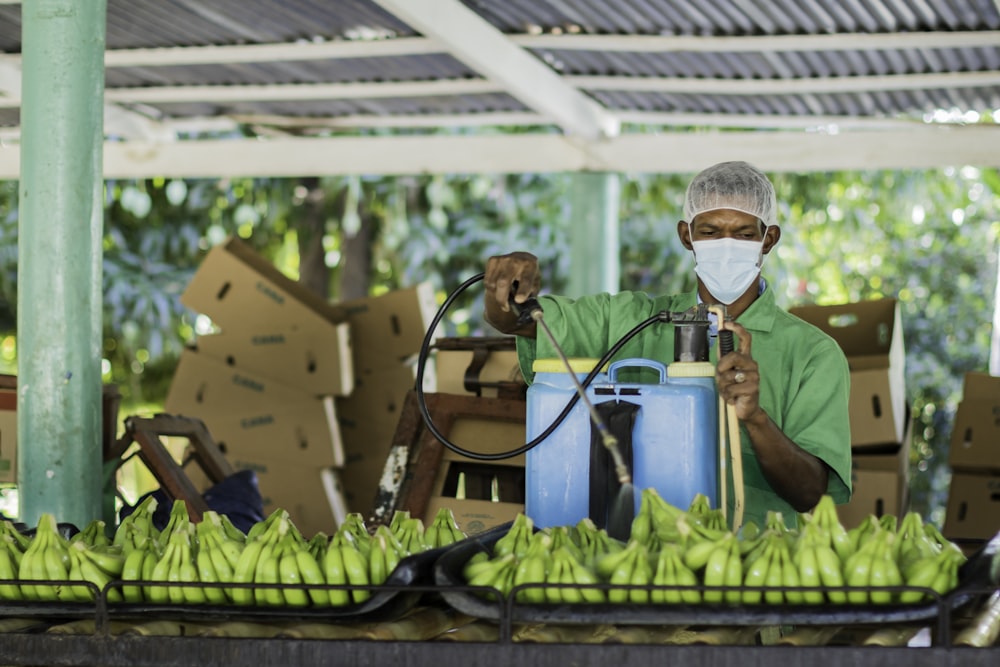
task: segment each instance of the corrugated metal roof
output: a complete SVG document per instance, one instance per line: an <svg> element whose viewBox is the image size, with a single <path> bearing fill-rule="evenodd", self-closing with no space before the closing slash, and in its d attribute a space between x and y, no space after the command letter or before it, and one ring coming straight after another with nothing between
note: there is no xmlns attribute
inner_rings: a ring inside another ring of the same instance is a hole
<svg viewBox="0 0 1000 667"><path fill-rule="evenodd" d="M403 0L107 0L106 100L123 112L166 128L184 122L184 137L225 120L318 135L339 126L363 130L376 127L545 126L571 134L622 120L630 132L641 126L780 127L782 119L800 130L808 121L920 119L938 110L990 114L1000 108L1000 10L992 0ZM0 2L0 128L16 138L17 104L4 103L4 73L17 70L21 45L20 5ZM507 39L499 48L484 31L483 53L454 33L437 33L437 25L468 26L459 15L470 9L483 29L495 29ZM504 75L509 55L530 54L529 65ZM107 125L108 136L134 138L134 122L125 129ZM437 14L426 23L405 14L410 7ZM559 77L531 88L517 85L548 73Z"/></svg>

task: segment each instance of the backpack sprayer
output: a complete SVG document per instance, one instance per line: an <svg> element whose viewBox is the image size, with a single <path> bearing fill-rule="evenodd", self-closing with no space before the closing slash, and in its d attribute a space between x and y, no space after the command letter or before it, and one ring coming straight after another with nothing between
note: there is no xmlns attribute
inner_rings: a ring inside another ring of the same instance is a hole
<svg viewBox="0 0 1000 667"><path fill-rule="evenodd" d="M734 493L734 530L741 524L743 503L741 447L736 416L719 396L716 412L715 367L708 361L710 312L721 322L726 317L724 307L701 304L683 312L661 311L641 322L615 342L600 360L568 359L545 322L543 310L536 299L514 304L522 324L533 320L555 349L559 358L535 361L535 382L527 389L527 443L508 452L485 454L468 450L450 441L434 424L423 393L424 368L435 330L456 297L485 276L481 273L467 280L447 297L429 326L418 359L416 389L418 403L425 426L445 447L463 456L482 461L500 460L526 454L526 514L540 527L573 524L588 516L615 537L627 538L639 503L633 488L653 487L669 502L684 507L700 492L726 511L726 480L727 438L719 423L728 423L729 453L733 461ZM675 325L674 363L668 365L645 359L610 360L637 334L657 322ZM618 379L639 367L659 372L660 384L631 384ZM733 349L732 332L719 330L720 357Z"/></svg>

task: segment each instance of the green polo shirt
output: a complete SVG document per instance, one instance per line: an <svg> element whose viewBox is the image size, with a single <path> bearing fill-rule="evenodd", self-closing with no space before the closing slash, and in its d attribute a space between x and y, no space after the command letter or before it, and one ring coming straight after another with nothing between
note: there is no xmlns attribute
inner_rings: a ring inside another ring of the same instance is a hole
<svg viewBox="0 0 1000 667"><path fill-rule="evenodd" d="M765 289L756 301L736 320L752 334L751 354L760 367L760 405L783 432L795 443L831 467L827 491L837 503L846 503L851 497L851 453L848 409L849 371L845 356L836 341L817 328L776 306L772 289ZM638 292L624 292L613 295L601 294L575 299L557 296L539 296L546 322L568 357L599 358L636 325L661 311L682 312L698 304L696 292L654 297ZM760 469L745 429L741 424L745 501L744 522L752 521L763 528L768 510L780 511L788 527L797 526L797 512L773 491ZM670 364L674 358L674 324L656 322L639 333L612 359L643 358ZM517 337L517 348L521 370L529 382L533 379L532 362L537 358L553 358L558 356L542 332L535 338ZM727 516L732 517L733 492L730 479ZM717 362L717 345L711 346L711 362Z"/></svg>

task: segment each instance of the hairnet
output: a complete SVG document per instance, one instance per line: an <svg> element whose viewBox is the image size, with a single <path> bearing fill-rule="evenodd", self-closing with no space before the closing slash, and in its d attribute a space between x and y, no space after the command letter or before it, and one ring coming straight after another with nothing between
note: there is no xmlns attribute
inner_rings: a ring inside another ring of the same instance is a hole
<svg viewBox="0 0 1000 667"><path fill-rule="evenodd" d="M775 192L772 184L766 175L751 164L741 161L730 161L716 164L707 168L696 175L687 188L684 206L685 221L692 222L695 216L703 212L721 209L730 209L744 212L757 217L767 226L777 225L777 208Z"/></svg>

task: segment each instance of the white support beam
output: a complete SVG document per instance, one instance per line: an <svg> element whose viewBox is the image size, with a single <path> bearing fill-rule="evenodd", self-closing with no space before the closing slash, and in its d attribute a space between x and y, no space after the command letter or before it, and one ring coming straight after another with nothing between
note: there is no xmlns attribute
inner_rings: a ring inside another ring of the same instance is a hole
<svg viewBox="0 0 1000 667"><path fill-rule="evenodd" d="M419 136L178 141L171 144L125 142L105 143L105 176L109 178L185 177L192 178L326 176L356 174L483 173L519 173L569 171L688 173L715 162L738 157L752 162L769 171L809 172L848 169L932 169L950 165L1000 167L1000 129L990 125L875 130L832 133L795 131L628 134L602 141L583 142L559 135ZM18 179L19 146L0 145L0 179Z"/></svg>
<svg viewBox="0 0 1000 667"><path fill-rule="evenodd" d="M744 36L632 35L566 34L556 35L517 35L511 37L511 41L529 49L574 50L604 52L701 52L760 53L777 52L924 49L994 47L1000 46L1000 31L960 31L954 32L934 31L936 32L776 35Z"/></svg>
<svg viewBox="0 0 1000 667"><path fill-rule="evenodd" d="M802 95L828 93L872 92L896 90L911 90L969 88L1000 85L1000 71L960 72L921 74L836 77L815 77L780 79L706 79L686 77L625 77L576 75L564 77L567 82L581 89L613 91L702 94L735 95Z"/></svg>
<svg viewBox="0 0 1000 667"><path fill-rule="evenodd" d="M598 35L589 34L535 35L507 35L510 42L526 49L648 53L681 52L776 53L780 52L813 51L930 49L1000 47L1000 31L951 31L903 33L738 36ZM424 55L447 52L443 43L424 37L402 37L393 39L174 47L107 50L105 60L106 67L153 67L202 64L231 64Z"/></svg>
<svg viewBox="0 0 1000 667"><path fill-rule="evenodd" d="M563 84L584 90L731 95L806 95L810 94L991 87L1000 85L1000 73L991 71L867 76L776 79L705 79L685 77L624 77L576 75L563 77ZM224 102L427 97L484 94L509 92L493 81L484 79L462 79L400 82L262 85L220 85L107 88L105 94L107 101L123 104L159 104L198 102ZM0 97L0 108L18 107L17 100ZM602 111L602 115L617 123L614 111ZM558 123L559 119L551 115L552 122Z"/></svg>
<svg viewBox="0 0 1000 667"><path fill-rule="evenodd" d="M442 43L451 54L488 79L497 83L528 107L552 119L568 133L588 139L616 136L619 129L615 118L590 98L566 84L556 72L517 45L458 0L375 0L376 3L424 35Z"/></svg>
<svg viewBox="0 0 1000 667"><path fill-rule="evenodd" d="M428 97L496 93L505 92L503 88L495 83L484 79L463 79L398 82L262 85L213 85L123 88L110 88L105 91L107 99L120 102L165 103L208 101L216 102L267 101L341 99L366 99L408 97Z"/></svg>
<svg viewBox="0 0 1000 667"><path fill-rule="evenodd" d="M234 45L151 48L108 50L105 56L105 67L153 67L187 65L261 63L423 55L444 52L443 45L423 37L401 37L391 39Z"/></svg>

